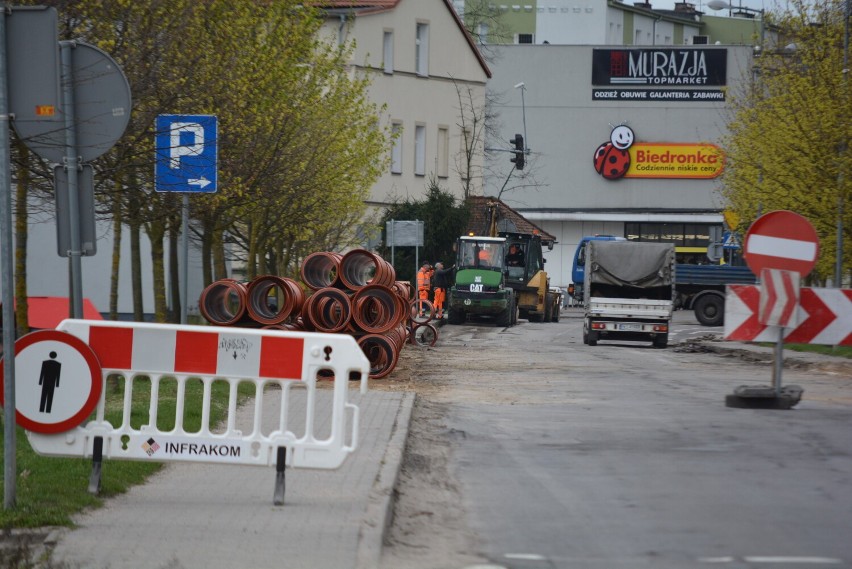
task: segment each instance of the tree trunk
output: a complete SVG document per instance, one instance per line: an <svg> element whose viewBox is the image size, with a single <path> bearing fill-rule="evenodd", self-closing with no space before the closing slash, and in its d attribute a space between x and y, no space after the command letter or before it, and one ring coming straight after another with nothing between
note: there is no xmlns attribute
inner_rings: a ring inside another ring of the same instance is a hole
<svg viewBox="0 0 852 569"><path fill-rule="evenodd" d="M119 192L117 190L113 196L113 246L112 251L110 292L109 309L109 316L110 320L118 320L119 284L122 235L122 227L123 211ZM116 185L118 189L122 187L121 180L119 178Z"/></svg>
<svg viewBox="0 0 852 569"><path fill-rule="evenodd" d="M169 313L169 321L175 323L180 323L181 308L180 289L181 285L180 280L180 270L179 255L181 241L180 230L180 223L173 220L168 229L169 237L169 304L170 308Z"/></svg>
<svg viewBox="0 0 852 569"><path fill-rule="evenodd" d="M214 281L228 277L225 255L224 230L216 229L213 232L213 237L214 241L213 246L213 253Z"/></svg>
<svg viewBox="0 0 852 569"><path fill-rule="evenodd" d="M140 188L135 177L129 191L130 198L128 212L128 224L130 232L131 260L131 272L133 307L134 321L141 322L144 318L143 287L141 261L141 223L138 217Z"/></svg>
<svg viewBox="0 0 852 569"><path fill-rule="evenodd" d="M153 281L155 322L162 323L167 321L166 289L165 282L164 241L166 230L165 224L159 221L155 221L147 226L147 234L151 243L151 252Z"/></svg>
<svg viewBox="0 0 852 569"><path fill-rule="evenodd" d="M246 277L249 281L253 279L257 276L257 267L258 247L257 230L255 224L251 224L248 229L249 239L249 243L246 262Z"/></svg>
<svg viewBox="0 0 852 569"><path fill-rule="evenodd" d="M202 267L203 285L206 289L213 281L212 251L214 236L214 232L209 217L205 215L201 222L202 239L201 246Z"/></svg>
<svg viewBox="0 0 852 569"><path fill-rule="evenodd" d="M29 332L28 315L27 266L28 214L27 191L31 182L30 171L25 167L18 170L17 177L15 213L15 273L14 277L16 304L16 323L17 335L21 336ZM28 164L30 154L24 143L18 142L16 144L19 150L22 163Z"/></svg>

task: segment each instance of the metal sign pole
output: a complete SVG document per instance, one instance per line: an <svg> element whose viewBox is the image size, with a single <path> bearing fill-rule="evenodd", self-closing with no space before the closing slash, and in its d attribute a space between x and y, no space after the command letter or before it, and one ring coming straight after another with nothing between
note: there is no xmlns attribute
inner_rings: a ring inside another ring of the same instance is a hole
<svg viewBox="0 0 852 569"><path fill-rule="evenodd" d="M0 274L2 274L2 330L4 384L4 506L6 510L14 508L16 499L16 419L14 353L14 334L15 330L12 246L10 127L7 74L6 33L6 4L0 4L0 88L0 229Z"/></svg>
<svg viewBox="0 0 852 569"><path fill-rule="evenodd" d="M188 285L187 281L188 277L188 244L189 240L188 229L189 207L189 193L183 193L182 216L182 260L180 274L180 293L181 313L180 320L181 324L187 324L187 295Z"/></svg>
<svg viewBox="0 0 852 569"><path fill-rule="evenodd" d="M72 51L76 46L75 42L71 41L60 42L61 50L61 73L62 97L65 120L65 165L68 181L70 248L68 255L71 267L71 304L70 317L80 319L83 315L82 304L82 268L81 264L82 252L81 248L78 173L79 162L78 158L75 116Z"/></svg>
<svg viewBox="0 0 852 569"><path fill-rule="evenodd" d="M783 326L778 326L778 340L775 347L774 358L773 381L773 386L775 390L776 397L780 397L781 393L782 385L783 359L783 349L784 345L785 329Z"/></svg>

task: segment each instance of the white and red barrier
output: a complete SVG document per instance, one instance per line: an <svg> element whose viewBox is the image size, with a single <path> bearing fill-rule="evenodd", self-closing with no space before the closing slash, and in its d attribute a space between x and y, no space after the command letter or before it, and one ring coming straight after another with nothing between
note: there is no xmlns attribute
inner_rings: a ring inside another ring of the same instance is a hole
<svg viewBox="0 0 852 569"><path fill-rule="evenodd" d="M785 329L783 341L787 343L835 345L852 346L852 289L834 289L801 287L799 301L795 308L796 314L788 320L797 324ZM725 307L725 325L724 336L725 340L765 342L778 342L777 328L760 322L760 287L756 285L728 285Z"/></svg>
<svg viewBox="0 0 852 569"><path fill-rule="evenodd" d="M68 319L62 322L56 330L71 334L90 347L101 365L103 386L93 419L68 431L52 434L27 431L31 445L39 454L78 457L95 457L100 451L105 458L157 461L194 461L252 465L275 465L283 472L282 458L286 457L286 466L334 470L357 448L359 408L348 400L350 378L361 378L361 393L366 392L370 364L355 340L349 335L217 327L113 322ZM186 432L183 423L187 382L193 380L203 382L202 423L198 432ZM125 382L121 424L113 425L104 418L108 376L122 376ZM177 403L171 431L158 430L160 385L164 381L177 382ZM131 424L131 407L136 379L150 380L150 402L147 422L135 429ZM223 381L229 385L227 420L221 425L209 425L212 384ZM249 428L237 428L238 386L246 381L254 385L254 399ZM330 416L317 414L318 381L334 376L332 390L322 390L332 398ZM266 398L273 398L277 412L272 429L262 412ZM293 409L294 403L305 407L297 414Z"/></svg>

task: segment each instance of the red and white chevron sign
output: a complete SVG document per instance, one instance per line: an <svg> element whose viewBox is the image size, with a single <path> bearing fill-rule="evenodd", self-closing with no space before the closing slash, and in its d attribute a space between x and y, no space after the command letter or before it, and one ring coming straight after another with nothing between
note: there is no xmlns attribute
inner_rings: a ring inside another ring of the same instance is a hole
<svg viewBox="0 0 852 569"><path fill-rule="evenodd" d="M852 346L852 289L834 289L801 287L800 300L796 311L798 324L786 330L783 342L790 343L836 345ZM740 341L777 342L777 328L759 322L760 287L756 285L728 285L725 306L725 321L724 336L725 340Z"/></svg>
<svg viewBox="0 0 852 569"><path fill-rule="evenodd" d="M800 291L800 274L796 272L774 269L764 269L761 273L760 298L758 321L762 324L770 326L782 326L786 328L793 327L798 324L796 309L799 303Z"/></svg>

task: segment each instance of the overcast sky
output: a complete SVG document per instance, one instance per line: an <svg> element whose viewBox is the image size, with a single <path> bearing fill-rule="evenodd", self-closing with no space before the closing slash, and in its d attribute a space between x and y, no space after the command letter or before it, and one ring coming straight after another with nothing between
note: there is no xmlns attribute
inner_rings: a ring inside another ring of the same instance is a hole
<svg viewBox="0 0 852 569"><path fill-rule="evenodd" d="M735 7L742 6L755 9L762 9L771 10L780 0L726 0ZM674 5L678 0L650 0L653 8L666 9L674 9ZM714 11L706 7L707 0L688 0L695 5L697 10L710 14L714 14ZM624 3L633 3L629 0ZM719 13L724 15L724 12Z"/></svg>

